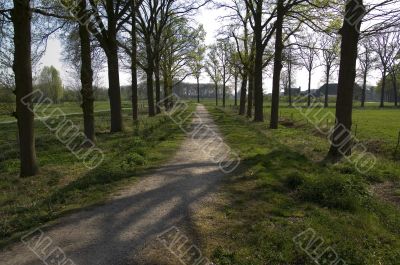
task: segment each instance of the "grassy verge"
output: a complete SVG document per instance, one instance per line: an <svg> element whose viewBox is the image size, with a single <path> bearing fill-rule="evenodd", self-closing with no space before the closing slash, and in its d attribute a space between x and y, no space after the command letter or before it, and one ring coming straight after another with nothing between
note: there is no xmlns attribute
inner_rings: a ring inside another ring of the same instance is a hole
<svg viewBox="0 0 400 265"><path fill-rule="evenodd" d="M92 170L88 169L61 143L56 138L39 120L35 122L37 141L37 152L41 170L38 176L27 178L18 178L19 165L18 156L18 147L15 140L16 125L0 125L1 136L0 145L0 201L0 247L17 238L26 230L40 226L61 216L73 210L104 202L109 196L113 192L136 180L144 170L154 167L171 157L171 153L176 151L185 135L177 125L166 115L160 115L152 118L142 117L138 125L133 127L129 112L123 112L125 128L124 132L112 134L108 133L109 123L109 113L96 113L97 146L105 153L105 158L100 166ZM71 116L70 118L76 126L82 127L81 116ZM188 116L193 109L193 106L187 110Z"/></svg>
<svg viewBox="0 0 400 265"><path fill-rule="evenodd" d="M325 155L328 147L327 141L303 128L284 128L273 131L267 129L266 124L254 124L228 110L224 111L210 106L208 108L229 145L240 154L243 160L240 171L228 179L223 189L223 198L213 211L205 211L207 225L202 225L202 231L207 239L205 243L206 250L214 262L219 265L238 264L258 265L265 264L281 265L296 264L315 264L312 258L298 245L292 239L309 228L316 232L314 239L320 237L324 242L318 249L318 241L308 247L308 252L314 252L316 257L330 246L346 264L397 264L400 257L400 212L398 206L379 197L371 189L377 183L387 181L399 181L400 167L397 162L379 156L377 166L366 174L359 174L352 165L345 162L334 165L323 165L317 161ZM305 249L312 238L301 237ZM322 265L332 263L322 263L321 258L317 259Z"/></svg>

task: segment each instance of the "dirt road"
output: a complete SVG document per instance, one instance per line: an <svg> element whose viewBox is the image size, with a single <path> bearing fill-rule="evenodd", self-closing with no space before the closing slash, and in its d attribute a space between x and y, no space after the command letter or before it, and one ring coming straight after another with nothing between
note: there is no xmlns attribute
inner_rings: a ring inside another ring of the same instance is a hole
<svg viewBox="0 0 400 265"><path fill-rule="evenodd" d="M204 205L216 189L224 174L215 163L210 160L210 155L206 150L200 151L198 146L203 146L204 138L198 139L188 136L185 140L177 153L169 162L145 176L132 187L128 187L115 196L106 204L75 213L59 220L57 224L45 229L43 238L48 237L52 242L51 247L59 247L73 263L64 265L117 265L140 264L180 264L171 253L158 242L157 237L160 233L173 226L179 228L188 238L192 242L201 242L201 237L196 232L196 228L192 219L194 212ZM40 259L23 243L17 243L0 252L0 264L15 265L27 265L46 264ZM218 130L204 107L199 105L196 110L198 117L193 120L192 126L196 126L202 123L216 133ZM46 263L52 264L49 257ZM209 137L216 137L213 132Z"/></svg>

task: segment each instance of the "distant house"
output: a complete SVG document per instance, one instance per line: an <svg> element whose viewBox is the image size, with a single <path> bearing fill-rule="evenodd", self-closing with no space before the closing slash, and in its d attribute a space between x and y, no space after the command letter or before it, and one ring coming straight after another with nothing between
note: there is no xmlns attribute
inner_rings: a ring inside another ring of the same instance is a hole
<svg viewBox="0 0 400 265"><path fill-rule="evenodd" d="M299 88L290 88L290 91L292 96L296 96L300 94L301 92L301 87L297 87ZM285 88L284 91L283 95L286 96L290 95L289 94L289 89Z"/></svg>
<svg viewBox="0 0 400 265"><path fill-rule="evenodd" d="M336 83L332 83L328 85L328 97L336 97L337 95L338 84ZM356 84L355 83L354 88L353 95L354 99L359 100L361 99L361 93L362 89L360 85ZM317 91L315 96L324 96L326 92L327 84L322 85Z"/></svg>

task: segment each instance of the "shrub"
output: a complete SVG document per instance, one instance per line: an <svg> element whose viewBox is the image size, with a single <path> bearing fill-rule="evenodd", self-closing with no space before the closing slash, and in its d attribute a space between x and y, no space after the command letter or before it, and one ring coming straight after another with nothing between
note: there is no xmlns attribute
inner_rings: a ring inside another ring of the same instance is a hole
<svg viewBox="0 0 400 265"><path fill-rule="evenodd" d="M364 185L360 179L352 175L343 175L318 176L311 176L307 177L299 189L299 194L302 199L306 201L317 203L325 207L336 208L344 210L355 210L368 195L368 193Z"/></svg>

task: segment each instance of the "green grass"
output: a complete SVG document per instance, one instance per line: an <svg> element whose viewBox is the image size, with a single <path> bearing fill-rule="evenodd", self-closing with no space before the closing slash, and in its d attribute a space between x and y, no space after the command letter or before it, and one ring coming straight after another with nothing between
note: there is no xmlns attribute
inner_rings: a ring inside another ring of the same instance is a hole
<svg viewBox="0 0 400 265"><path fill-rule="evenodd" d="M228 144L241 155L242 161L240 170L226 180L223 190L225 201L219 205L213 214L205 231L207 250L216 264L254 265L263 264L283 265L292 264L316 264L291 239L311 227L324 241L324 248L331 246L347 264L397 264L400 257L400 212L397 206L378 197L370 191L373 184L384 181L399 181L400 169L399 163L379 155L377 165L369 173L361 174L351 164L344 162L333 165L326 165L319 162L325 155L329 147L326 139L310 133L307 127L293 128L281 128L277 130L268 130L266 124L255 124L237 115L229 109L225 111L209 106L210 111Z"/></svg>
<svg viewBox="0 0 400 265"><path fill-rule="evenodd" d="M354 102L353 115L353 124L352 131L354 136L359 140L364 143L367 148L372 152L377 153L381 153L387 156L392 156L397 145L400 135L400 108L394 108L391 103L386 103L386 108L379 108L378 102L367 103L365 108L359 108L359 102ZM304 116L297 108L289 107L286 101L282 101L279 111L279 117L281 121L284 121L292 127L301 127L312 133L316 133L315 126L324 127L326 126L333 127L335 120L334 121L335 108L334 103L331 103L329 108L323 108L320 106L313 107L308 115ZM264 111L265 126L269 126L270 114L270 101L264 100ZM226 104L227 108L234 109L232 100L228 100ZM205 105L212 106L215 104L213 100L206 100ZM325 119L328 111L332 114L331 119ZM400 150L397 150L396 156L400 159ZM301 103L296 106L301 106ZM283 124L281 127L285 127Z"/></svg>
<svg viewBox="0 0 400 265"><path fill-rule="evenodd" d="M97 145L105 154L105 158L100 166L92 170L87 168L39 121L35 121L36 144L38 159L40 166L40 174L34 177L24 178L18 177L19 164L18 155L18 146L16 142L16 124L0 125L0 235L0 246L6 244L16 238L24 231L47 223L73 210L103 202L108 198L111 193L135 181L147 169L158 166L164 161L171 157L171 153L176 151L185 135L179 127L166 115L160 115L153 118L142 116L138 125L133 126L129 111L123 111L123 117L125 128L123 132L113 134L109 134L109 113L97 113L95 118ZM82 120L80 115L68 116L72 121L82 129ZM193 105L187 112L189 114L193 109Z"/></svg>
<svg viewBox="0 0 400 265"><path fill-rule="evenodd" d="M60 108L64 113L68 115L68 114L81 113L82 109L79 102L64 102L64 103L48 105L42 104L38 109L38 111L46 110L43 112L48 115L57 108ZM14 108L14 104L6 103L0 103L0 122L6 122L15 121L15 118L10 115ZM110 110L110 106L108 101L94 101L94 110L97 112L106 112ZM144 111L147 105L147 101L143 100L139 102L139 110ZM131 109L131 102L127 101L122 101L122 109Z"/></svg>

